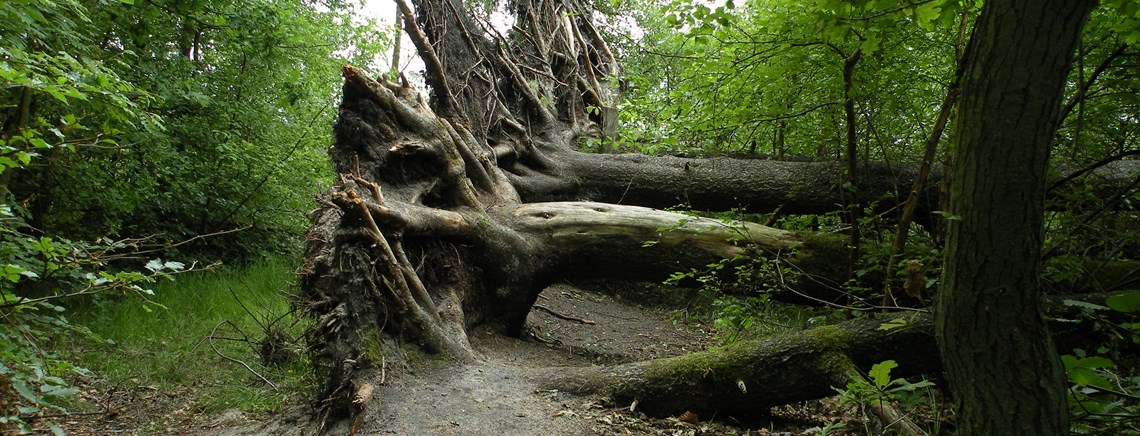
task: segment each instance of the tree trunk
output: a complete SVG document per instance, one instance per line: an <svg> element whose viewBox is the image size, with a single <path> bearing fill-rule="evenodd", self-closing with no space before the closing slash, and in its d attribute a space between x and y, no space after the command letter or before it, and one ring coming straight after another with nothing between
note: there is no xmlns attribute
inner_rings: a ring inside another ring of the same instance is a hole
<svg viewBox="0 0 1140 436"><path fill-rule="evenodd" d="M950 220L941 289L937 302L937 333L947 375L958 408L960 434L1066 434L1069 429L1063 370L1042 316L1039 283L1047 164L1063 87L1082 25L1095 0L1004 0L986 2L965 57L955 168L951 178L950 213L956 217Z"/></svg>
<svg viewBox="0 0 1140 436"><path fill-rule="evenodd" d="M610 367L569 368L547 383L546 387L579 394L603 394L621 408L636 403L636 409L655 416L674 415L687 411L703 416L747 417L765 412L769 407L835 395L834 387L843 387L859 372L865 373L873 365L886 360L894 360L900 365L891 375L895 378L932 373L939 368L938 352L933 339L933 320L929 314L913 313L896 317L905 320L905 326L887 331L881 329L884 319L865 318L759 341L743 341L712 350L668 358L637 362Z"/></svg>

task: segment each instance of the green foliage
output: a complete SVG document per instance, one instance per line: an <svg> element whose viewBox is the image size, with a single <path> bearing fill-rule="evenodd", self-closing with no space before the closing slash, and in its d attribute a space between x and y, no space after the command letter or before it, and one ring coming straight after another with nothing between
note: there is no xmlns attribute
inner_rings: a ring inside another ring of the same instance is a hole
<svg viewBox="0 0 1140 436"><path fill-rule="evenodd" d="M780 158L794 156L821 158L835 157L839 151L843 100L842 67L844 60L857 50L865 55L858 65L854 94L860 114L860 138L875 145L875 153L892 157L916 153L953 71L957 16L964 6L955 1L925 2L919 5L890 1L827 1L798 3L758 0L712 8L697 2L679 1L660 7L649 6L638 22L646 30L640 41L617 50L625 53L628 88L620 116L631 143L641 143L640 151L688 154L768 155ZM649 145L632 138L653 138Z"/></svg>
<svg viewBox="0 0 1140 436"><path fill-rule="evenodd" d="M209 414L231 409L247 411L275 411L301 400L307 393L310 372L301 349L300 337L305 326L303 317L293 313L289 300L297 260L273 257L240 267L228 267L180 276L177 281L156 284L153 300L163 308L150 311L136 304L92 304L74 321L88 325L107 342L80 340L63 341L58 345L75 354L75 358L96 375L93 387L126 386L147 386L163 391L189 391L194 405ZM259 377L223 355L246 363L266 380ZM277 353L268 353L267 342L280 346ZM274 355L279 358L263 360Z"/></svg>
<svg viewBox="0 0 1140 436"><path fill-rule="evenodd" d="M79 298L87 304L126 304L148 314L161 306L150 288L154 282L184 268L182 263L156 260L138 266L129 254L140 248L228 229L249 229L209 243L184 244L182 251L212 250L211 256L241 256L295 245L305 221L301 216L310 195L327 178L322 147L328 143L341 62L367 65L386 44L379 28L352 18L352 4L338 1L320 5L299 0L224 3L153 1L16 0L0 2L0 225L0 333L4 338L0 359L0 396L11 397L0 414L0 427L25 426L37 416L58 408L75 391L66 384L70 376L88 373L68 358L43 348L43 338L74 335L98 341L99 337L64 315Z"/></svg>
<svg viewBox="0 0 1140 436"><path fill-rule="evenodd" d="M856 404L864 405L877 402L898 401L905 407L910 407L920 402L926 401L924 389L935 386L932 382L925 380L913 383L901 378L895 379L890 376L890 372L899 365L892 359L873 365L866 376L871 380L861 379L848 383L845 390L836 389L840 394L843 400Z"/></svg>
<svg viewBox="0 0 1140 436"><path fill-rule="evenodd" d="M170 242L241 227L246 231L182 246L183 251L213 250L213 255L242 256L294 245L306 222L302 215L313 192L329 182L324 146L329 143L341 64L349 62L367 66L387 44L381 28L352 17L352 3L340 2L318 5L300 0L217 3L195 2L91 2L39 0L0 3L2 49L0 105L0 165L24 167L3 179L14 200L27 205L34 228L73 239L157 235Z"/></svg>
<svg viewBox="0 0 1140 436"><path fill-rule="evenodd" d="M771 301L771 293L783 289L785 283L796 280L800 273L784 264L783 256L795 256L793 251L771 256L762 253L752 253L710 263L704 267L674 272L664 283L671 285L695 286L697 290L693 303L689 305L688 315L697 318L708 317L718 332L718 338L724 343L729 344L748 337L775 334L803 326L808 315L802 310L782 306ZM743 242L744 229L739 225L741 218L750 218L737 211L713 215L722 220L726 226L741 235L738 239L732 239L733 244ZM689 221L683 218L674 227L685 226ZM645 241L644 246L656 245L657 241ZM661 228L658 233L670 232L672 228Z"/></svg>
<svg viewBox="0 0 1140 436"><path fill-rule="evenodd" d="M63 335L70 335L96 341L103 340L82 325L69 320L64 302L74 301L76 297L99 298L131 297L141 302L141 307L149 311L154 293L150 288L158 279L170 279L171 275L184 269L184 264L154 259L138 270L110 270L105 265L132 254L129 241L102 240L92 243L79 242L29 235L21 217L5 206L0 213L0 269L0 399L6 407L0 411L0 430L6 427L28 429L31 422L47 412L62 410L66 400L78 392L67 380L71 377L90 373L69 359L44 348L44 340ZM55 429L49 421L45 426Z"/></svg>
<svg viewBox="0 0 1140 436"><path fill-rule="evenodd" d="M1140 306L1140 292L1133 291L1109 296L1103 305L1070 300L1063 302L1068 309L1077 311L1074 318L1057 320L1086 328L1099 341L1087 344L1095 347L1095 354L1091 354L1082 348L1075 348L1072 354L1061 355L1061 359L1071 384L1069 400L1074 432L1080 434L1140 434L1131 424L1140 413L1140 374L1135 373L1135 348L1140 342L1140 323L1136 313ZM1122 361L1127 365L1117 365Z"/></svg>
<svg viewBox="0 0 1140 436"><path fill-rule="evenodd" d="M762 257L748 258L741 256L709 264L705 268L675 272L664 283L674 285L688 285L695 284L699 287L691 315L698 316L709 316L717 330L719 339L725 343L732 343L749 336L775 333L787 329L787 325L802 325L799 319L802 315L782 312L770 300L770 292L778 287L777 264ZM760 331L753 329L760 326L766 327Z"/></svg>
<svg viewBox="0 0 1140 436"><path fill-rule="evenodd" d="M872 366L865 378L859 378L848 383L844 389L833 388L840 395L840 399L846 403L865 407L872 404L897 403L905 408L911 408L921 403L934 401L929 389L935 384L927 380L922 380L914 383L902 378L892 378L890 372L899 365L893 360L887 360Z"/></svg>
<svg viewBox="0 0 1140 436"><path fill-rule="evenodd" d="M1136 268L1135 260L1140 252L1140 212L1126 195L1140 195L1135 186L1110 198L1097 194L1098 184L1092 180L1076 186L1071 186L1055 203L1066 205L1065 209L1045 213L1045 262L1043 276L1048 289L1057 293L1086 292L1108 292L1128 288Z"/></svg>
<svg viewBox="0 0 1140 436"><path fill-rule="evenodd" d="M6 42L0 46L0 82L4 84L0 99L0 172L6 172L2 183L7 184L12 170L43 164L39 161L45 154L58 155L64 150L74 150L79 147L117 147L116 136L124 129L160 129L156 119L141 111L152 98L122 78L118 71L129 69L132 53L125 52L115 57L99 58L94 55L97 50L88 46L89 28L94 25L83 6L73 1L8 1L0 4L0 39Z"/></svg>

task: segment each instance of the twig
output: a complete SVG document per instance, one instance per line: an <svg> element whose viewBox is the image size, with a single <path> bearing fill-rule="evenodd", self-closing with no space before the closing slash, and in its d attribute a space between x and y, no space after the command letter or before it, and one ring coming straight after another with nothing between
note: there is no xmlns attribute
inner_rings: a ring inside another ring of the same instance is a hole
<svg viewBox="0 0 1140 436"><path fill-rule="evenodd" d="M589 320L568 315L562 314L551 309L541 305L536 304L532 306L532 307L543 311L551 315L561 319L578 322L584 324L592 325L596 324L596 322Z"/></svg>
<svg viewBox="0 0 1140 436"><path fill-rule="evenodd" d="M252 312L237 295L232 288L232 286L227 286L227 289L230 294L239 305L258 325L267 335L269 331L267 326L262 323L260 319L252 313Z"/></svg>
<svg viewBox="0 0 1140 436"><path fill-rule="evenodd" d="M231 321L225 320L216 325L212 330L210 336L207 338L211 348L217 355L228 361L239 364L245 368L248 371L259 378L272 388L275 392L280 390L275 384L259 373L243 361L228 356L224 354L215 346L214 339L217 330L224 324L228 324L240 331Z"/></svg>

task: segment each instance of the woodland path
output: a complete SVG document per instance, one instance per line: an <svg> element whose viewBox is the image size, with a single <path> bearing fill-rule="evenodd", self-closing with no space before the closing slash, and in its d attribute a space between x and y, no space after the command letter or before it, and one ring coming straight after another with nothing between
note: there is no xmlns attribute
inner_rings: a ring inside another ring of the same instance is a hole
<svg viewBox="0 0 1140 436"><path fill-rule="evenodd" d="M577 435L802 434L817 434L822 423L813 419L825 407L818 402L778 411L772 421L748 423L700 422L694 425L675 418L651 419L628 411L629 405L603 405L599 399L578 397L539 389L539 382L566 367L619 363L684 354L716 344L711 328L680 319L659 300L662 289L645 290L643 286L618 282L589 283L589 291L567 284L555 284L544 291L536 306L528 318L529 338L523 341L477 330L471 340L484 359L469 366L422 358L409 369L390 371L356 425L355 434L434 435ZM231 435L308 434L315 432L315 425L293 415L259 423L220 423L215 429ZM348 423L328 430L328 434L349 434ZM579 320L571 320L552 315L550 311ZM685 296L674 297L672 305Z"/></svg>
<svg viewBox="0 0 1140 436"><path fill-rule="evenodd" d="M470 338L483 359L475 364L459 364L426 356L410 356L410 368L387 368L385 382L378 387L356 426L355 435L630 435L816 434L826 421L844 420L828 402L810 402L775 410L772 420L747 423L712 421L703 416L695 426L675 418L653 419L628 411L630 405L604 405L601 400L541 389L538 384L567 367L622 363L694 352L717 343L711 328L680 317L672 307L685 306L688 291L621 282L595 282L580 287L559 283L546 289L527 319L529 338L519 340L476 329ZM272 416L256 417L237 412L225 413L211 420L204 420L169 398L149 408L132 401L133 417L123 416L115 422L93 423L70 428L82 433L148 434L159 428L161 434L262 435L312 435L323 431L309 417L307 407L300 406ZM324 430L323 434L350 435L348 422Z"/></svg>

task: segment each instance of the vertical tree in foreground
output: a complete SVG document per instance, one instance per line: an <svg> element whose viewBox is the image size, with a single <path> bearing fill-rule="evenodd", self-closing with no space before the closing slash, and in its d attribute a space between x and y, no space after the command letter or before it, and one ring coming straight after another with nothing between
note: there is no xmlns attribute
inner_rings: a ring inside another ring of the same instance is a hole
<svg viewBox="0 0 1140 436"><path fill-rule="evenodd" d="M1062 369L1042 315L1039 280L1047 164L1065 81L1084 21L1096 2L1091 0L995 0L986 2L965 57L956 161L952 177L950 210L956 218L950 223L941 291L937 302L936 327L945 368L957 403L959 434L1064 434L1069 428Z"/></svg>

